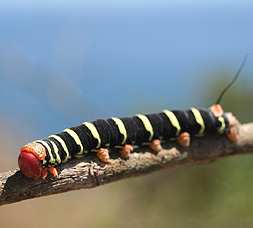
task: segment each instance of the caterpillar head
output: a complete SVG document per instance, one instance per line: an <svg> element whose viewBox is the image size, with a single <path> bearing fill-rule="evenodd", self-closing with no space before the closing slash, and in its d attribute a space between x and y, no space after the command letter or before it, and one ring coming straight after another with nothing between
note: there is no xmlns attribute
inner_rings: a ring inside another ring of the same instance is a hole
<svg viewBox="0 0 253 228"><path fill-rule="evenodd" d="M20 149L20 153L19 155L18 162L20 169L21 172L26 176L35 179L43 178L47 169L43 167L42 162L45 158L46 154L46 150L45 149L41 144L34 142L24 146Z"/></svg>

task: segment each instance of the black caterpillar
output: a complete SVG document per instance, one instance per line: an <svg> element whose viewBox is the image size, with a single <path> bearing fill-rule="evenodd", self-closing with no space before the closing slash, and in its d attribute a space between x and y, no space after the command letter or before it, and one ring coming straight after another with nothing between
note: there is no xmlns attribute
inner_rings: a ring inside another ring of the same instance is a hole
<svg viewBox="0 0 253 228"><path fill-rule="evenodd" d="M238 133L235 126L235 119L231 113L224 113L222 108L219 104L224 94L237 79L247 59L248 55L246 55L231 83L222 91L215 104L211 106L209 110L205 109L192 108L186 111L176 110L171 111L167 110L160 113L152 114L139 114L133 117L119 118L101 119L91 122L85 122L79 126L65 129L63 132L49 136L48 138L41 140L37 140L22 147L19 157L19 164L21 172L25 175L34 179L47 176L48 171L56 177L57 171L54 167L66 162L72 158L79 158L91 151L96 152L101 161L109 162L109 148L115 147L120 148L121 155L127 157L133 149L132 145L138 145L149 144L152 150L158 152L161 148L160 142L176 139L181 146L189 146L191 137L217 134L221 135L225 133L232 142L237 142Z"/></svg>
<svg viewBox="0 0 253 228"><path fill-rule="evenodd" d="M154 114L139 114L133 117L123 118L111 118L106 120L101 119L91 122L86 122L76 127L69 128L58 134L49 136L47 139L36 141L45 147L46 151L46 156L43 162L44 166L54 166L66 162L73 157L79 157L90 151L101 148L111 148L117 146L122 146L126 144L139 145L150 142L156 139L163 140L176 139L183 132L188 132L192 136L201 136L209 134L224 134L228 129L229 125L228 120L225 114L219 117L215 117L211 111L194 108L184 111L170 111L166 110L160 113Z"/></svg>

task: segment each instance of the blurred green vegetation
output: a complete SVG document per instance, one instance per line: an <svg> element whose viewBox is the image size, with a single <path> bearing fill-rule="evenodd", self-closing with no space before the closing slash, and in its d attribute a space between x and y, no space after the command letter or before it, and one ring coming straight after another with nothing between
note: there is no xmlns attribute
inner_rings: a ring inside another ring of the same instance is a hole
<svg viewBox="0 0 253 228"><path fill-rule="evenodd" d="M143 177L133 178L94 189L71 192L64 194L26 201L0 208L0 227L77 227L146 227L172 227L176 228L185 227L189 228L204 227L227 227L231 228L244 227L252 227L253 198L251 196L253 189L252 178L253 155L246 155L223 159L207 165L179 167L172 170L166 170ZM234 87L227 93L222 103L226 111L231 111L243 122L252 121L253 111L252 100L253 94L252 85L244 80L243 75ZM216 78L212 77L199 88L203 98L203 103L209 105L215 100L221 90L231 79L231 74L227 75L222 73Z"/></svg>

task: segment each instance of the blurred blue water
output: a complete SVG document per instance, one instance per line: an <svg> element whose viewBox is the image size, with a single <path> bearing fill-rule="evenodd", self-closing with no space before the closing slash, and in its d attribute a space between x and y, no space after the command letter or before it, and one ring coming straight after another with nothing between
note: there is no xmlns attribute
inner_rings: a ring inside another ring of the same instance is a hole
<svg viewBox="0 0 253 228"><path fill-rule="evenodd" d="M253 50L253 33L252 28L253 16L251 7L241 6L221 6L199 7L187 5L174 7L104 8L71 8L34 10L30 9L10 9L0 10L0 117L9 119L22 129L30 133L32 137L40 137L72 125L78 124L82 121L115 115L129 115L136 111L158 111L163 108L168 107L184 108L194 104L202 105L200 88L210 76L211 71L228 69L233 73L237 68L244 54ZM253 71L251 60L244 71L249 74Z"/></svg>

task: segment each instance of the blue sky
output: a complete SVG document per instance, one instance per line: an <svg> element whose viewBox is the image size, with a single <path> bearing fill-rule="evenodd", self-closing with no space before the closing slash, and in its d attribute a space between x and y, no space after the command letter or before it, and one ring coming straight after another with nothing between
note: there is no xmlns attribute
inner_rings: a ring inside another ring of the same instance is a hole
<svg viewBox="0 0 253 228"><path fill-rule="evenodd" d="M225 0L205 0L207 1L199 0L179 0L175 1L157 0L128 0L120 0L122 1L114 0L109 0L105 1L101 0L90 0L86 1L76 0L69 1L61 0L36 0L38 1L30 0L6 0L0 2L0 7L3 8L7 7L8 8L25 8L29 7L32 8L36 8L67 7L139 7L147 7L151 6L152 7L180 5L203 6L226 5L230 5L245 6L252 5L252 1L246 0L237 1Z"/></svg>
<svg viewBox="0 0 253 228"><path fill-rule="evenodd" d="M178 108L186 108L194 104L198 106L211 104L203 104L202 95L205 91L206 83L217 81L218 72L228 72L228 79L234 74L244 54L253 50L253 36L252 27L253 17L251 7L246 7L247 1L240 2L226 1L187 1L167 2L163 0L151 1L138 0L118 1L113 0L107 1L96 0L83 2L79 0L67 1L51 1L12 0L8 1L0 1L0 33L0 120L8 120L26 132L31 132L31 138L60 130L65 127L75 125L81 121L114 116L122 116L131 115L136 112L152 112L171 107ZM251 57L244 71L243 79L251 78L249 72L253 72ZM212 100L218 96L213 93Z"/></svg>

